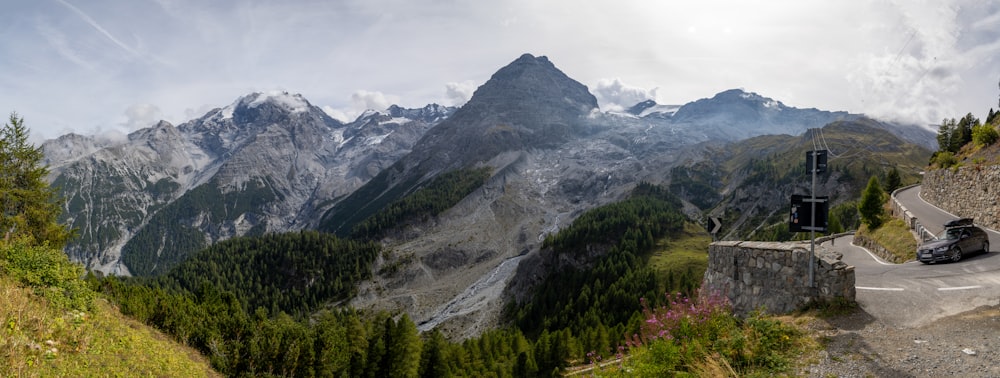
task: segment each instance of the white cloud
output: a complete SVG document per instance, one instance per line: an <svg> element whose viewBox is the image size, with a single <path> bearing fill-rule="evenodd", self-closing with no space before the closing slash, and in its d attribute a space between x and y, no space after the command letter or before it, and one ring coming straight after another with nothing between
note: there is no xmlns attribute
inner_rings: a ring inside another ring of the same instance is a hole
<svg viewBox="0 0 1000 378"><path fill-rule="evenodd" d="M353 119L348 116L344 111L337 109L327 105L320 107L327 115L341 122L346 123L351 122Z"/></svg>
<svg viewBox="0 0 1000 378"><path fill-rule="evenodd" d="M353 106L353 110L359 113L365 110L374 110L381 111L386 109L391 105L399 101L399 99L395 96L389 96L377 91L373 91L359 90L351 95L351 102Z"/></svg>
<svg viewBox="0 0 1000 378"><path fill-rule="evenodd" d="M619 78L608 79L606 78L598 81L591 91L597 99L600 107L604 111L621 111L629 108L641 102L648 100L657 100L657 94L658 88L648 89L627 85Z"/></svg>
<svg viewBox="0 0 1000 378"><path fill-rule="evenodd" d="M387 95L379 91L357 90L351 96L349 106L338 108L328 105L321 106L321 108L326 114L335 119L345 123L353 121L364 112L368 110L384 111L391 105L399 103L399 96Z"/></svg>
<svg viewBox="0 0 1000 378"><path fill-rule="evenodd" d="M152 126L157 122L162 119L163 114L157 106L150 104L132 104L124 112L126 119L125 123L123 125L129 132Z"/></svg>
<svg viewBox="0 0 1000 378"><path fill-rule="evenodd" d="M141 2L59 0L12 3L7 11L18 16L0 42L0 101L25 116L44 136L55 137L68 127L82 133L122 126L120 110L131 104L156 104L165 119L178 124L260 88L283 88L301 94L339 120L351 120L366 109L383 110L392 103L413 108L433 102L461 106L492 73L525 52L546 56L569 77L590 85L603 110L623 109L650 98L666 104L681 104L733 88L742 88L797 106L858 112L930 123L972 112L983 113L996 103L1000 71L1000 2L975 0L848 2L838 0L750 2L741 1L653 2L600 0L581 2L572 0L480 2L375 0L364 1L218 2L163 0ZM136 114L126 116L131 129L153 119L135 108Z"/></svg>
<svg viewBox="0 0 1000 378"><path fill-rule="evenodd" d="M465 104L472 96L477 87L475 83L471 80L467 80L462 82L450 82L446 84L446 98L450 103L443 105L452 106L460 106Z"/></svg>

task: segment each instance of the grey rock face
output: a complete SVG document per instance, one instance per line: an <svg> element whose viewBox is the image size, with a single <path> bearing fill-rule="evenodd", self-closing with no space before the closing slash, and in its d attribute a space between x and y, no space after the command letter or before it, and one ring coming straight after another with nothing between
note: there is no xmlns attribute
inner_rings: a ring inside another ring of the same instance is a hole
<svg viewBox="0 0 1000 378"><path fill-rule="evenodd" d="M66 249L70 257L91 269L114 274L151 274L168 268L159 259L176 260L162 256L164 252L184 254L191 251L170 249L169 239L134 241L152 222L193 228L184 238L196 237L189 245L202 245L251 232L276 232L303 229L330 200L348 194L410 150L412 146L434 123L446 118L453 109L438 106L412 110L395 107L396 116L372 111L346 125L334 120L300 96L283 93L255 93L237 99L233 104L176 127L164 122L130 134L127 140L113 145L101 145L92 138L70 135L43 144L52 171L50 180L59 187L65 200L64 217L81 235ZM134 273L122 261L122 251L150 251L144 268ZM219 209L176 209L180 205L219 203ZM255 203L234 203L242 194L254 193ZM156 219L171 214L188 214L184 219ZM161 227L157 233L182 237ZM207 193L223 198L199 198ZM404 116L420 116L414 120Z"/></svg>

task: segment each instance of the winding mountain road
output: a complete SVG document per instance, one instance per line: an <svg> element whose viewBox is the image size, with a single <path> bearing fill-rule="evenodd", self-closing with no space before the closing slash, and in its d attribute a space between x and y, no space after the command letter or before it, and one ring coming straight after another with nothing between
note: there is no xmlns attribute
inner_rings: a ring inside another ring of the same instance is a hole
<svg viewBox="0 0 1000 378"><path fill-rule="evenodd" d="M844 236L822 245L842 253L844 262L855 267L856 278L857 300L862 309L890 325L903 328L920 327L941 318L975 309L982 306L1000 304L1000 245L1000 233L988 229L992 252L970 256L957 263L942 263L926 265L915 261L899 264L887 263L864 249L851 244L853 236ZM944 223L957 217L924 201L920 196L920 185L897 192L897 198L931 233L941 232Z"/></svg>

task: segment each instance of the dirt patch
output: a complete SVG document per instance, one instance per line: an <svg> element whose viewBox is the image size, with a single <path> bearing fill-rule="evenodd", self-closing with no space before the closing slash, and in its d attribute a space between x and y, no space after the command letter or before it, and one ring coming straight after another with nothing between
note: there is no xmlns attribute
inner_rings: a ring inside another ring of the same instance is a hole
<svg viewBox="0 0 1000 378"><path fill-rule="evenodd" d="M1000 377L1000 365L996 362L1000 356L1000 306L991 306L944 318L922 327L901 329L888 326L861 309L839 316L811 320L806 326L826 348L805 362L800 375L814 377L937 377L950 376L973 377Z"/></svg>

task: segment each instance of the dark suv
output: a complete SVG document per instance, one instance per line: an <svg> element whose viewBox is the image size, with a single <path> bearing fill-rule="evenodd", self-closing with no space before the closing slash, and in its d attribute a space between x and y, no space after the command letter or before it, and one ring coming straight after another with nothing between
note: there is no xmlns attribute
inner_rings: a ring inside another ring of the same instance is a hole
<svg viewBox="0 0 1000 378"><path fill-rule="evenodd" d="M943 231L933 239L924 242L917 248L917 260L923 263L929 263L941 261L947 261L956 262L961 260L964 253L979 251L985 253L989 252L989 239L987 233L979 227L974 226L972 218L961 218L946 223Z"/></svg>

